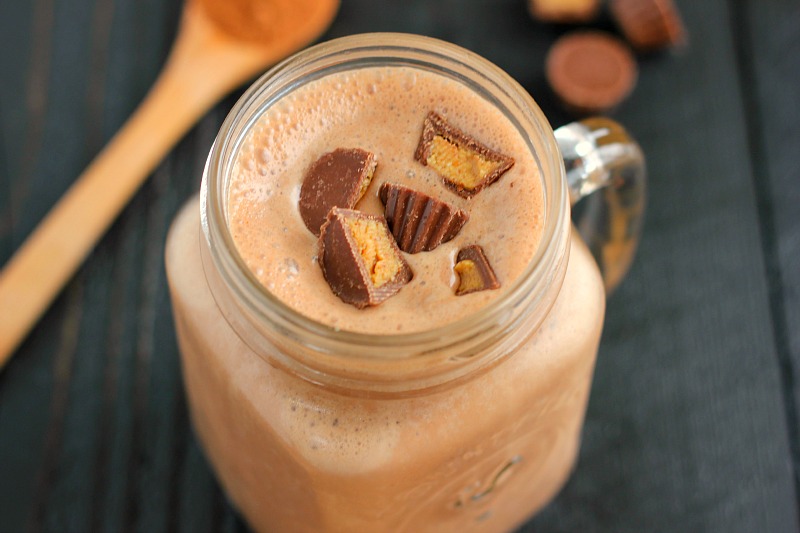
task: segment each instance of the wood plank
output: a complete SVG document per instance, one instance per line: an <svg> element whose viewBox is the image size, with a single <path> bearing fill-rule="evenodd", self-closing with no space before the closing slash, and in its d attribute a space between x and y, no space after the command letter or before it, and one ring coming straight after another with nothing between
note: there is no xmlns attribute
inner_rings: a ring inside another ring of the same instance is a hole
<svg viewBox="0 0 800 533"><path fill-rule="evenodd" d="M2 143L5 160L4 174L0 174L0 178L6 182L6 187L1 189L0 212L10 219L10 212L6 202L10 201L10 181L12 175L17 175L19 171L16 166L12 168L11 154L17 154L22 151L24 144L24 132L27 122L27 114L26 97L29 81L27 76L32 44L31 34L35 32L32 22L35 2L1 2L0 7L0 32L5 42L12 42L16 46L0 46L0 63L7 74L0 85L0 139ZM6 255L0 255L0 261L4 262ZM6 251L0 248L0 254Z"/></svg>
<svg viewBox="0 0 800 533"><path fill-rule="evenodd" d="M28 355L8 367L0 376L0 475L10 482L0 484L0 531L23 531L42 522L45 503L55 474L63 429L62 419L67 398L75 352L75 341L81 318L80 300L82 284L79 279L61 297L54 308L42 322L49 333L30 339L24 347Z"/></svg>
<svg viewBox="0 0 800 533"><path fill-rule="evenodd" d="M18 174L18 162L15 157L12 164L11 154L22 152L25 136L20 134L24 130L27 122L25 99L27 79L24 75L6 75L0 85L0 265L4 264L14 248L12 232L13 221L11 208L12 176ZM34 10L34 2L2 2L0 6L0 35L4 36L4 41L16 43L14 47L6 46L0 47L0 64L7 73L20 74L27 71L27 61L31 52L32 19Z"/></svg>
<svg viewBox="0 0 800 533"><path fill-rule="evenodd" d="M777 354L783 375L783 389L787 396L786 415L792 441L793 464L796 487L800 488L800 334L800 203L800 182L797 167L797 148L800 144L800 12L800 3L789 0L778 0L764 3L736 1L743 42L749 45L741 50L745 76L744 90L751 130L750 147L753 157L755 186L758 197L766 267L769 278L770 303Z"/></svg>
<svg viewBox="0 0 800 533"><path fill-rule="evenodd" d="M220 505L223 501L219 486L195 438L187 432L186 436L186 446L180 470L180 486L176 489L179 496L179 503L176 527L170 530L184 533L201 533L218 531Z"/></svg>
<svg viewBox="0 0 800 533"><path fill-rule="evenodd" d="M93 491L96 504L93 519L103 531L123 531L125 512L129 497L129 481L124 473L133 453L134 384L136 373L137 316L133 303L141 289L141 252L143 236L140 212L145 206L144 197L137 197L112 230L110 238L115 244L112 280L107 303L108 318L106 326L105 349L107 360L103 378L102 391L103 408L98 421L98 431L105 446L95 458Z"/></svg>
<svg viewBox="0 0 800 533"><path fill-rule="evenodd" d="M3 24L2 33L18 46L3 46L3 65L16 69L16 75L8 76L8 82L2 84L2 100L6 106L5 138L9 141L9 167L12 175L25 177L11 181L8 198L9 218L11 222L11 242L15 248L23 238L15 232L15 225L19 225L20 211L24 206L22 200L27 190L27 183L33 175L36 157L43 141L47 106L49 97L47 89L50 79L54 18L52 0L38 0L29 4L28 9L4 3L2 20L10 23Z"/></svg>
<svg viewBox="0 0 800 533"><path fill-rule="evenodd" d="M44 496L39 488L50 476L45 458L54 454L53 447L47 445L59 432L59 406L67 391L74 348L72 341L80 313L73 312L78 291L74 289L61 297L43 322L49 333L29 340L23 348L29 353L28 357L10 366L0 376L0 478L13 481L0 484L0 530L21 531L38 521L33 509ZM21 240L15 229L16 195L20 181L27 178L32 167L25 155L38 148L44 123L52 26L51 0L40 0L36 2L5 2L0 5L0 33L15 46L2 46L1 59L5 76L0 88L2 104L2 135L5 173L2 188L3 199L0 203L0 219L3 225L1 258L3 264Z"/></svg>
<svg viewBox="0 0 800 533"><path fill-rule="evenodd" d="M8 160L8 156L6 155L7 145L5 141L5 133L0 125L0 265L4 263L11 255L13 250L12 241L12 219L10 207L11 185L11 178ZM3 106L1 97L0 100L0 124L5 126Z"/></svg>

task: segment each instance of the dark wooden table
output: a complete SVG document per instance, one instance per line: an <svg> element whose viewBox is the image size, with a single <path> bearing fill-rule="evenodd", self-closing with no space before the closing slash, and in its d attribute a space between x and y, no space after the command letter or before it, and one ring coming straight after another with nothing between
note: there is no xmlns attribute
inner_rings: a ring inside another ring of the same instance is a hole
<svg viewBox="0 0 800 533"><path fill-rule="evenodd" d="M686 52L642 58L638 89L614 116L639 138L650 164L650 203L640 254L626 282L611 300L577 470L560 496L523 530L536 531L798 532L800 445L800 135L800 2L796 0L678 0L692 39ZM210 111L160 165L0 375L0 531L243 531L247 528L227 503L199 448L188 421L163 265L163 246L169 223L181 204L196 190L209 145L238 92ZM0 5L0 261L4 262L137 105L159 72L175 35L181 4L178 0L3 0ZM324 39L367 31L404 31L431 35L461 44L489 58L521 82L537 99L554 125L570 121L546 90L542 61L551 42L569 28L540 25L528 17L523 0L344 0L338 17ZM614 31L607 19L597 25Z"/></svg>

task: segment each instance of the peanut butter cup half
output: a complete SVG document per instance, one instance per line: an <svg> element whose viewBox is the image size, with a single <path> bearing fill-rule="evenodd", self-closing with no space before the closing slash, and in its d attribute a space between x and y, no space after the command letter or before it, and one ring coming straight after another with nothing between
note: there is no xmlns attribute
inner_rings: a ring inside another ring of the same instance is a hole
<svg viewBox="0 0 800 533"><path fill-rule="evenodd" d="M446 121L444 117L435 112L430 112L424 120L422 134L414 157L423 164L432 168L441 176L445 184L460 196L469 198L496 181L514 165L514 159L490 148Z"/></svg>
<svg viewBox="0 0 800 533"><path fill-rule="evenodd" d="M319 240L318 260L324 277L333 291L341 300L358 308L378 305L396 293L413 278L413 273L398 247L383 217L363 213L359 211L334 207L329 213L321 229Z"/></svg>
<svg viewBox="0 0 800 533"><path fill-rule="evenodd" d="M363 196L371 181L378 161L374 154L359 148L339 148L325 154L313 163L308 171L301 187L298 206L301 217L310 231L318 236L329 212L334 207L353 208Z"/></svg>
<svg viewBox="0 0 800 533"><path fill-rule="evenodd" d="M459 296L481 291L486 290L493 290L499 288L501 285L486 256L481 246L477 245L471 245L460 250L453 270L459 275L459 282L455 294Z"/></svg>
<svg viewBox="0 0 800 533"><path fill-rule="evenodd" d="M385 207L385 217L400 249L405 252L413 254L434 249L456 236L469 218L467 213L445 202L406 187L390 183L383 183L378 194Z"/></svg>

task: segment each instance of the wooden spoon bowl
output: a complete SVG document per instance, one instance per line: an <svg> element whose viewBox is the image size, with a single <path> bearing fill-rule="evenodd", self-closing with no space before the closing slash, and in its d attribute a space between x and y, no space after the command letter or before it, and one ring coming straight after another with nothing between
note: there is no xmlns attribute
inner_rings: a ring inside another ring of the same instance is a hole
<svg viewBox="0 0 800 533"><path fill-rule="evenodd" d="M184 7L178 35L164 69L146 98L123 127L80 176L0 272L0 370L149 174L192 125L223 96L261 71L311 42L329 26L338 8L339 0L188 0Z"/></svg>

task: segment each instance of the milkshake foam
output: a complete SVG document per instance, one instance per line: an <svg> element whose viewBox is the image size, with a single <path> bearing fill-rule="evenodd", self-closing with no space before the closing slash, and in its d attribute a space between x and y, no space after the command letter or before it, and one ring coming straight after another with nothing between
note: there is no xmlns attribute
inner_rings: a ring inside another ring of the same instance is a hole
<svg viewBox="0 0 800 533"><path fill-rule="evenodd" d="M240 256L262 285L286 304L307 317L340 329L377 334L404 333L436 328L470 314L502 295L532 260L541 237L544 218L542 185L536 160L518 130L504 114L466 86L440 75L405 67L364 68L332 74L298 88L262 114L240 147L229 183L228 224ZM298 196L305 174L317 158L340 147L365 149L377 155L378 166L369 189L355 208L368 213L384 214L377 192L384 181L400 184L438 198L467 212L470 218L459 234L451 241L430 252L405 255L415 275L412 281L394 296L377 307L360 310L340 301L327 286L317 262L317 239L304 225L298 211ZM494 149L515 159L515 165L497 181L470 199L462 198L446 187L438 173L413 158L427 112L436 111L465 132ZM459 249L473 243L482 246L501 284L501 289L455 297L457 278L452 268Z"/></svg>

